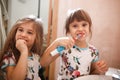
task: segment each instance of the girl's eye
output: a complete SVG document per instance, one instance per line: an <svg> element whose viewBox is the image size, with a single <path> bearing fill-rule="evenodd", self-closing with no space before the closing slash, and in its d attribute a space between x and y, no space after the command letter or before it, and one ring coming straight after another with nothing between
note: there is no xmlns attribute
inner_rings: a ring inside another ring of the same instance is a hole
<svg viewBox="0 0 120 80"><path fill-rule="evenodd" d="M32 32L28 32L28 34L34 34Z"/></svg>
<svg viewBox="0 0 120 80"><path fill-rule="evenodd" d="M85 23L83 23L82 26L84 27L88 24Z"/></svg>
<svg viewBox="0 0 120 80"><path fill-rule="evenodd" d="M24 30L19 28L18 31L21 32Z"/></svg>
<svg viewBox="0 0 120 80"><path fill-rule="evenodd" d="M72 26L75 28L78 27L76 24Z"/></svg>

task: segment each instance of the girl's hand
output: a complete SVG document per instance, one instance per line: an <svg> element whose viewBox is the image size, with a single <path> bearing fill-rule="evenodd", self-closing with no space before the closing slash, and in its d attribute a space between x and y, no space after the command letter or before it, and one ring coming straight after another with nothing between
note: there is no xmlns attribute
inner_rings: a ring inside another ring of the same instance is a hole
<svg viewBox="0 0 120 80"><path fill-rule="evenodd" d="M92 73L95 74L104 74L108 69L108 68L107 64L103 61L98 61L97 63L96 61L92 67L94 67L94 69Z"/></svg>
<svg viewBox="0 0 120 80"><path fill-rule="evenodd" d="M62 38L57 38L55 41L58 47L59 46L63 46L67 49L71 48L72 46L73 48L74 43L75 43L73 39L69 37L60 37Z"/></svg>
<svg viewBox="0 0 120 80"><path fill-rule="evenodd" d="M16 39L16 48L22 53L28 51L28 48L26 44L26 41L22 39L18 39L17 41Z"/></svg>
<svg viewBox="0 0 120 80"><path fill-rule="evenodd" d="M60 37L62 38L58 38L51 43L44 52L41 58L39 59L41 59L40 62L40 63L42 67L46 67L47 66L59 56L61 55L58 54L54 56L51 56L51 52L57 48L59 46L63 46L66 48L64 49L68 49L72 47L73 47L74 43L74 40L72 38L68 37Z"/></svg>

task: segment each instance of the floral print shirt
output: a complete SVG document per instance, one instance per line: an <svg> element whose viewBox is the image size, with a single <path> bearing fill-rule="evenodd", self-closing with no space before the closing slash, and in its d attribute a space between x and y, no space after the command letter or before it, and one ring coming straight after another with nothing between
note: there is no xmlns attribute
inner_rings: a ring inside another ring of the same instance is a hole
<svg viewBox="0 0 120 80"><path fill-rule="evenodd" d="M27 66L28 64L27 70L27 74L25 80L41 80L38 74L39 69L40 67L40 63L39 62L40 58L39 55L35 54L32 54L32 56L28 57L28 62ZM1 68L4 73L6 72L5 68L6 70L6 67L11 66L15 66L16 65L16 61L14 55L13 54L9 54L9 53L5 55L3 60ZM6 74L5 73L5 75L6 75Z"/></svg>
<svg viewBox="0 0 120 80"><path fill-rule="evenodd" d="M61 80L72 80L76 78L84 75L88 75L90 73L90 69L91 63L97 61L98 59L98 50L93 46L89 44L87 48L80 48L77 46L73 46L73 48L68 49L70 50L65 50L62 52L60 65L60 70L58 76L58 78L56 79Z"/></svg>

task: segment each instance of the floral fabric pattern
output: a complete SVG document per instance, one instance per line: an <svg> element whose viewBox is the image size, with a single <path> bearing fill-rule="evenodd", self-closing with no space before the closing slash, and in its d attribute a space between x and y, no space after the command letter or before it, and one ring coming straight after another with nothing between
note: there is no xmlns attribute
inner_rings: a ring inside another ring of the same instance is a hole
<svg viewBox="0 0 120 80"><path fill-rule="evenodd" d="M89 44L87 48L80 48L76 46L72 46L74 47L68 50L64 50L62 53L61 58L63 60L59 60L61 61L60 64L60 70L58 76L58 80L72 80L76 78L77 77L83 76L84 75L88 75L90 73L90 69L91 63L97 61L98 59L98 51L94 46L90 45Z"/></svg>
<svg viewBox="0 0 120 80"><path fill-rule="evenodd" d="M28 63L27 72L26 79L24 80L41 80L38 74L38 73L40 66L40 62L39 64L40 57L36 54L32 54L32 56L30 57L28 57ZM6 54L4 57L4 60L3 60L1 68L4 73L7 72L5 70L7 66L15 66L16 65L16 61L14 56L12 53L11 56L8 54L10 53Z"/></svg>

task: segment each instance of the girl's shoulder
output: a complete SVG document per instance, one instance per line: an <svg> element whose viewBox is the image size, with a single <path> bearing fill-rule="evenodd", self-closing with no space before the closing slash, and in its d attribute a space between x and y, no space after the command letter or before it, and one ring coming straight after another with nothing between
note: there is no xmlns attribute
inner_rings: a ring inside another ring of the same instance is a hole
<svg viewBox="0 0 120 80"><path fill-rule="evenodd" d="M13 53L8 52L5 54L4 55L2 59L1 66L0 65L1 69L5 70L4 69L8 66L14 66L16 63L15 57Z"/></svg>
<svg viewBox="0 0 120 80"><path fill-rule="evenodd" d="M7 52L7 53L3 55L3 60L11 57L14 57L14 54L13 53Z"/></svg>
<svg viewBox="0 0 120 80"><path fill-rule="evenodd" d="M94 45L90 44L88 44L88 47L92 49L97 49Z"/></svg>
<svg viewBox="0 0 120 80"><path fill-rule="evenodd" d="M88 44L89 49L93 51L94 52L98 52L98 50L94 45L90 44Z"/></svg>

